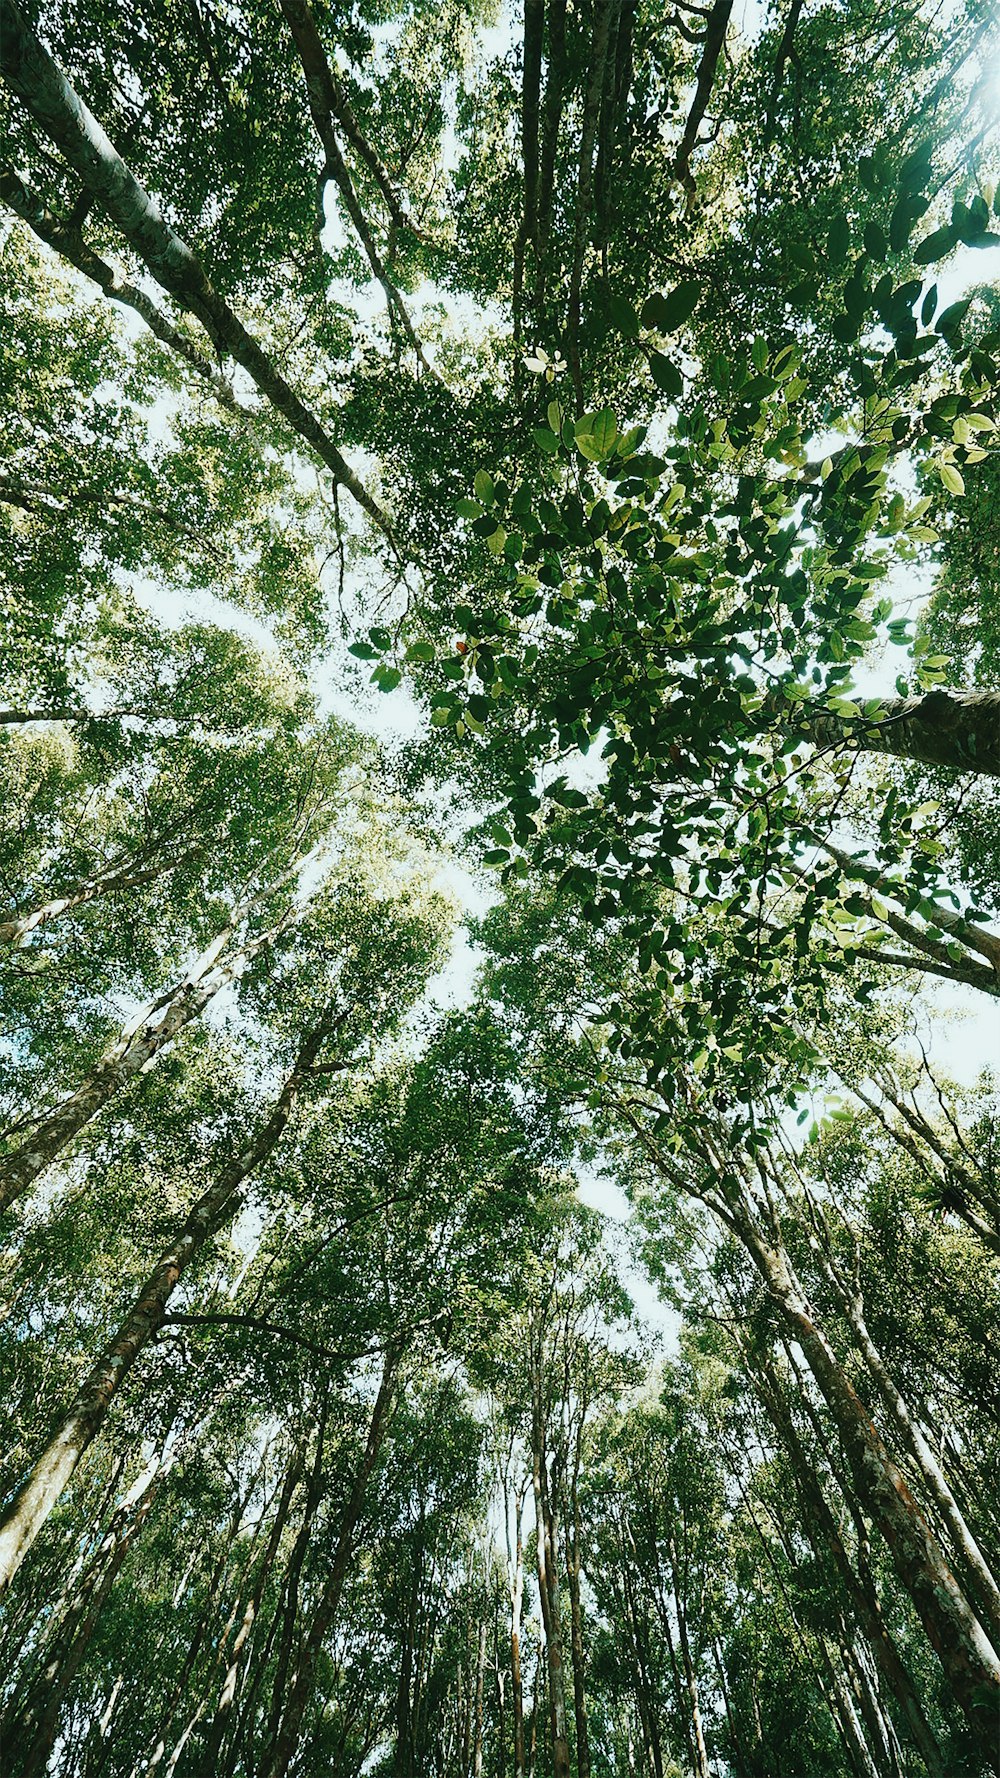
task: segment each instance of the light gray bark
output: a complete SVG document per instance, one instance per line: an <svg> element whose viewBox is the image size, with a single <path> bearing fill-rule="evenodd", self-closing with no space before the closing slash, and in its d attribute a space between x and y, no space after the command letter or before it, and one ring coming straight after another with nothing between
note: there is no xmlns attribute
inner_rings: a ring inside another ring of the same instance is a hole
<svg viewBox="0 0 1000 1778"><path fill-rule="evenodd" d="M104 131L30 27L16 0L0 0L0 73L47 137L56 145L162 287L202 324L219 353L227 353L247 370L261 393L313 450L385 534L392 537L389 519L354 473L322 425L287 382L210 281L198 258L162 215L158 202L149 194L122 159Z"/></svg>

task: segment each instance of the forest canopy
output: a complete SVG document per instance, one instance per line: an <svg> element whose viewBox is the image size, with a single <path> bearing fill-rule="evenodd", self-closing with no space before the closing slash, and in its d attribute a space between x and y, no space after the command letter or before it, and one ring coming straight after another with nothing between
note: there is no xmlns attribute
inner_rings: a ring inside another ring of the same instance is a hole
<svg viewBox="0 0 1000 1778"><path fill-rule="evenodd" d="M980 1778L1000 1771L1000 339L1000 13L985 0L0 0L0 1627L0 1772L11 1778Z"/></svg>

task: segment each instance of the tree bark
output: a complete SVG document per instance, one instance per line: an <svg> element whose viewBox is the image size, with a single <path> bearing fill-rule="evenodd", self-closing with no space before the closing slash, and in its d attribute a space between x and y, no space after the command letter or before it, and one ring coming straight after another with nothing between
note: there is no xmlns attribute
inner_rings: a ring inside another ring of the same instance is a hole
<svg viewBox="0 0 1000 1778"><path fill-rule="evenodd" d="M123 1380L161 1322L178 1281L197 1252L241 1206L240 1187L280 1142L299 1091L328 1031L325 1022L308 1034L271 1114L254 1139L192 1207L174 1242L162 1255L144 1283L130 1313L102 1350L42 1453L0 1519L0 1596L6 1589L85 1452L101 1428Z"/></svg>
<svg viewBox="0 0 1000 1778"><path fill-rule="evenodd" d="M773 1368L765 1364L748 1367L748 1376L788 1456L801 1505L804 1525L811 1541L827 1551L885 1683L897 1703L930 1778L945 1778L941 1751L877 1601L856 1572L819 1478L805 1451Z"/></svg>
<svg viewBox="0 0 1000 1778"><path fill-rule="evenodd" d="M204 326L217 349L229 353L250 375L261 393L330 469L337 483L347 488L380 529L392 540L391 522L344 459L315 415L307 408L212 285L194 252L164 219L158 206L124 162L99 123L79 98L60 69L28 25L16 0L0 0L0 72L44 133L58 147L158 282Z"/></svg>
<svg viewBox="0 0 1000 1778"><path fill-rule="evenodd" d="M1000 1591L988 1563L962 1513L940 1464L892 1378L870 1334L859 1302L849 1287L841 1281L831 1265L824 1269L837 1294L847 1320L877 1391L899 1435L900 1442L911 1458L951 1537L954 1551L971 1584L971 1590L982 1613L994 1645L1000 1650Z"/></svg>
<svg viewBox="0 0 1000 1778"><path fill-rule="evenodd" d="M0 1212L6 1210L48 1168L103 1107L175 1040L182 1029L198 1017L221 989L234 981L257 953L274 939L290 916L240 948L224 964L218 961L247 907L243 905L180 980L126 1026L81 1086L36 1123L30 1135L0 1162Z"/></svg>
<svg viewBox="0 0 1000 1778"><path fill-rule="evenodd" d="M937 689L918 698L880 699L881 716L876 720L843 718L821 710L802 712L798 722L803 736L819 747L849 746L859 751L876 751L917 763L994 776L1000 775L1000 692Z"/></svg>
<svg viewBox="0 0 1000 1778"><path fill-rule="evenodd" d="M570 1760L566 1716L565 1685L558 1570L558 1535L551 1501L544 1446L540 1428L536 1428L533 1455L533 1487L535 1506L539 1593L544 1632L549 1693L549 1709L553 1756L554 1778L570 1778Z"/></svg>
<svg viewBox="0 0 1000 1778"><path fill-rule="evenodd" d="M421 365L430 370L405 304L383 261L338 143L334 126L334 116L337 110L337 91L332 71L307 0L280 0L281 8L295 43L303 69L310 113L325 156L325 166L320 176L322 182L328 175L336 184L375 277L383 290L391 313L395 314Z"/></svg>
<svg viewBox="0 0 1000 1778"><path fill-rule="evenodd" d="M674 162L674 174L690 189L692 185L690 158L697 143L699 128L707 110L718 65L723 53L734 0L715 0L707 20L693 98Z"/></svg>
<svg viewBox="0 0 1000 1778"><path fill-rule="evenodd" d="M142 886L196 856L204 849L196 845L171 859L138 869L126 867L96 876L83 883L78 883L61 896L53 897L28 912L0 923L0 943L19 948L30 933L72 911L104 896Z"/></svg>
<svg viewBox="0 0 1000 1778"><path fill-rule="evenodd" d="M852 1472L857 1497L885 1539L896 1571L939 1658L953 1694L972 1729L983 1757L1000 1773L995 1727L1000 1697L1000 1659L949 1566L934 1533L813 1314L771 1219L762 1208L761 1216L772 1232L763 1231L748 1184L741 1184L726 1154L707 1141L704 1157L712 1168L711 1185L667 1161L630 1109L619 1102L618 1111L637 1134L651 1158L672 1184L706 1204L725 1229L740 1241L764 1283L792 1341L797 1343L827 1404Z"/></svg>
<svg viewBox="0 0 1000 1778"><path fill-rule="evenodd" d="M592 232L590 228L593 197L594 157L614 0L594 0L594 9L589 71L580 141L573 253L567 316L567 342L571 373L578 404L582 412L585 403L579 349L579 335L583 270L586 246Z"/></svg>
<svg viewBox="0 0 1000 1778"><path fill-rule="evenodd" d="M19 1739L24 1750L20 1778L40 1778L45 1769L56 1738L60 1710L86 1652L101 1611L129 1551L151 1509L163 1471L158 1466L138 1500L132 1502L121 1517L122 1522L110 1530L90 1574L91 1586L81 1586L71 1608L61 1653L51 1659L26 1706L23 1718L10 1723L16 1745Z"/></svg>
<svg viewBox="0 0 1000 1778"><path fill-rule="evenodd" d="M897 1572L940 1659L953 1692L975 1734L982 1753L1000 1772L995 1737L996 1710L1000 1702L1000 1660L944 1559L944 1555L901 1474L813 1315L784 1255L764 1242L744 1221L739 1233L804 1356L833 1418L852 1471L858 1496L884 1536Z"/></svg>
<svg viewBox="0 0 1000 1778"><path fill-rule="evenodd" d="M0 167L0 199L22 219L39 239L57 252L110 298L136 313L155 336L185 362L211 389L217 400L230 411L238 414L243 412L227 379L142 291L85 244L80 233L50 211L39 196L10 167Z"/></svg>
<svg viewBox="0 0 1000 1778"><path fill-rule="evenodd" d="M523 1700L523 1682L521 1662L521 1629L524 1577L523 1526L523 1494L519 1493L515 1501L514 1577L511 1595L511 1621L510 1636L511 1654L514 1778L524 1778L526 1768Z"/></svg>
<svg viewBox="0 0 1000 1778"><path fill-rule="evenodd" d="M575 1747L577 1778L590 1778L590 1758L585 1673L585 1661L581 1593L581 1550L578 1481L580 1450L578 1437L574 1469L570 1489L570 1534L567 1538L567 1555L566 1562L570 1604L571 1658L573 1681L576 1742Z"/></svg>
<svg viewBox="0 0 1000 1778"><path fill-rule="evenodd" d="M365 1452L353 1484L341 1521L328 1579L314 1612L305 1644L301 1652L291 1690L274 1746L262 1770L268 1778L284 1778L296 1747L303 1717L313 1691L316 1667L324 1639L337 1614L353 1548L353 1537L363 1506L367 1486L382 1446L402 1352L399 1347L390 1347L385 1356L380 1384L373 1409Z"/></svg>

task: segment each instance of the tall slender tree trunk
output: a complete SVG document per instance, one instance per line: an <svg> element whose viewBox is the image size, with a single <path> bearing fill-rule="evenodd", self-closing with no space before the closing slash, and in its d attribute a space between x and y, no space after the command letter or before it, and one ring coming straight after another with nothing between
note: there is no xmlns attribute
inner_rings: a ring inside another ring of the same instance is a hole
<svg viewBox="0 0 1000 1778"><path fill-rule="evenodd" d="M711 1778L701 1710L700 1695L697 1673L691 1651L679 1564L676 1552L671 1542L668 1546L679 1645L690 1714L691 1723L695 1778Z"/></svg>
<svg viewBox="0 0 1000 1778"><path fill-rule="evenodd" d="M566 1563L570 1605L571 1659L573 1679L576 1743L575 1747L577 1778L589 1778L591 1769L587 1712L584 1639L581 1594L581 1547L578 1481L580 1455L578 1443L570 1491L569 1511L570 1529L567 1539L567 1558Z"/></svg>
<svg viewBox="0 0 1000 1778"><path fill-rule="evenodd" d="M518 1493L515 1500L514 1576L511 1597L511 1621L510 1634L511 1656L514 1778L523 1778L526 1772L521 1641L524 1577L523 1526L523 1494Z"/></svg>
<svg viewBox="0 0 1000 1778"><path fill-rule="evenodd" d="M570 1778L571 1768L567 1728L558 1563L558 1531L550 1496L550 1482L546 1470L544 1446L540 1429L534 1441L533 1469L539 1589L545 1638L554 1778Z"/></svg>
<svg viewBox="0 0 1000 1778"><path fill-rule="evenodd" d="M234 1640L214 1716L205 1739L202 1762L207 1778L214 1778L220 1767L220 1754L224 1736L230 1725L241 1667L245 1659L243 1652L249 1641L257 1619L265 1587L272 1571L280 1542L289 1518L292 1500L298 1486L303 1466L302 1447L295 1447L290 1458L265 1551L247 1601L240 1627Z"/></svg>
<svg viewBox="0 0 1000 1778"><path fill-rule="evenodd" d="M24 1748L19 1778L40 1778L46 1767L57 1735L60 1711L89 1645L98 1618L131 1547L151 1510L163 1472L158 1466L139 1499L133 1502L123 1523L117 1529L113 1527L105 1540L106 1560L94 1589L80 1589L60 1653L49 1663L22 1720L11 1724L11 1738Z"/></svg>
<svg viewBox="0 0 1000 1778"><path fill-rule="evenodd" d="M201 846L190 848L172 860L158 860L155 864L136 869L122 868L73 885L61 896L53 897L27 912L0 923L0 945L19 947L31 932L58 919L62 915L106 896L129 890L155 880L202 852Z"/></svg>
<svg viewBox="0 0 1000 1778"><path fill-rule="evenodd" d="M472 1778L482 1778L484 1733L484 1682L486 1647L486 1623L484 1615L480 1620L478 1635L475 1678L474 1726L472 1772Z"/></svg>
<svg viewBox="0 0 1000 1778"><path fill-rule="evenodd" d="M380 528L391 537L390 521L361 483L314 414L304 404L210 282L196 255L164 219L159 206L125 164L108 137L29 26L16 0L0 0L0 72L45 135L57 146L155 278L185 310L199 320L220 353L227 352L246 369L265 398L331 470L337 482L346 488Z"/></svg>
<svg viewBox="0 0 1000 1778"><path fill-rule="evenodd" d="M0 198L46 243L101 289L107 297L137 313L156 337L173 351L211 387L217 399L230 411L240 411L231 386L218 369L146 294L85 244L80 233L51 212L39 195L9 167L0 167ZM72 712L69 719L78 719L81 712Z"/></svg>
<svg viewBox="0 0 1000 1778"><path fill-rule="evenodd" d="M856 1572L819 1479L803 1447L772 1366L748 1366L748 1374L788 1456L798 1492L806 1531L817 1548L826 1548L883 1679L897 1703L930 1778L945 1778L942 1753L928 1722L919 1697L875 1598Z"/></svg>
<svg viewBox="0 0 1000 1778"><path fill-rule="evenodd" d="M72 1094L39 1120L23 1143L0 1161L0 1211L7 1209L53 1162L104 1106L155 1060L194 1019L198 1018L219 991L237 978L257 953L273 940L283 923L251 940L223 962L219 960L246 908L242 906L182 978L126 1026L87 1078Z"/></svg>
<svg viewBox="0 0 1000 1778"><path fill-rule="evenodd" d="M126 1375L162 1321L175 1288L193 1257L226 1220L234 1218L242 1202L239 1189L276 1146L285 1130L300 1087L316 1059L329 1028L326 1019L302 1042L296 1062L268 1119L255 1138L192 1207L176 1238L148 1275L131 1310L94 1363L44 1450L0 1519L0 1596L5 1591L48 1515L101 1426Z"/></svg>
<svg viewBox="0 0 1000 1778"><path fill-rule="evenodd" d="M354 1535L363 1507L368 1484L382 1446L402 1352L401 1347L393 1346L386 1352L379 1388L373 1408L366 1448L342 1516L327 1582L314 1612L273 1749L269 1754L262 1772L268 1778L284 1778L296 1746L305 1712L313 1692L316 1666L325 1637L337 1614L353 1550Z"/></svg>
<svg viewBox="0 0 1000 1778"><path fill-rule="evenodd" d="M989 1565L955 1498L942 1467L889 1372L869 1332L861 1306L853 1292L828 1273L838 1290L838 1296L867 1368L905 1449L909 1455L952 1540L954 1553L970 1584L970 1589L983 1616L995 1648L1000 1649L1000 1589Z"/></svg>
<svg viewBox="0 0 1000 1778"><path fill-rule="evenodd" d="M730 1201L732 1222L781 1313L792 1339L797 1341L830 1412L849 1461L858 1497L883 1534L898 1574L941 1661L952 1690L976 1736L982 1754L1000 1772L995 1730L997 1709L1000 1704L1000 1659L951 1571L927 1521L813 1315L786 1255L757 1232L750 1212Z"/></svg>

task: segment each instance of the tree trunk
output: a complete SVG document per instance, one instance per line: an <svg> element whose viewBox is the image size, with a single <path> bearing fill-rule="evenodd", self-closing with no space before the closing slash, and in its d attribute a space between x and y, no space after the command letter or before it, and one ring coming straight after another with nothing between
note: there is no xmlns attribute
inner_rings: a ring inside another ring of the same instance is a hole
<svg viewBox="0 0 1000 1778"><path fill-rule="evenodd" d="M676 1553L671 1543L668 1547L680 1651L691 1721L695 1778L710 1778L710 1773L702 1719L697 1674L691 1652L685 1604L682 1592Z"/></svg>
<svg viewBox="0 0 1000 1778"><path fill-rule="evenodd" d="M389 520L341 455L314 414L302 402L213 286L196 256L164 219L159 206L130 171L103 130L28 25L16 0L0 0L0 71L44 134L58 147L155 278L187 312L198 318L219 351L228 353L247 370L260 391L299 436L304 439L385 534L391 537Z"/></svg>
<svg viewBox="0 0 1000 1778"><path fill-rule="evenodd" d="M101 289L106 296L137 313L156 337L186 362L212 389L218 401L231 411L241 412L230 384L220 372L144 293L85 244L80 233L50 211L39 196L8 166L0 169L0 197L31 229L37 236Z"/></svg>
<svg viewBox="0 0 1000 1778"><path fill-rule="evenodd" d="M278 1502L266 1549L246 1605L241 1623L232 1647L215 1714L206 1737L202 1761L207 1775L218 1774L223 1738L230 1723L244 1649L254 1628L266 1584L274 1564L281 1538L288 1520L292 1501L302 1473L303 1453L300 1446L292 1453Z"/></svg>
<svg viewBox="0 0 1000 1778"><path fill-rule="evenodd" d="M1000 1660L954 1577L933 1534L899 1470L813 1316L784 1252L770 1245L755 1229L750 1215L730 1203L735 1227L783 1316L791 1336L800 1347L834 1421L849 1462L859 1499L884 1536L897 1572L940 1659L954 1695L976 1735L982 1752L999 1771L995 1734L996 1709L1000 1699Z"/></svg>
<svg viewBox="0 0 1000 1778"><path fill-rule="evenodd" d="M567 1558L566 1562L570 1601L571 1655L573 1679L577 1778L590 1778L590 1758L585 1679L585 1655L582 1622L580 1528L577 1468L574 1472L570 1492L571 1535L567 1539ZM580 1462L577 1450L577 1467Z"/></svg>
<svg viewBox="0 0 1000 1778"><path fill-rule="evenodd" d="M789 1459L799 1495L807 1535L828 1552L885 1683L898 1704L930 1778L944 1778L942 1755L919 1698L876 1600L856 1572L819 1479L803 1447L773 1369L766 1365L747 1369L750 1380L774 1426Z"/></svg>
<svg viewBox="0 0 1000 1778"><path fill-rule="evenodd" d="M0 945L6 944L19 948L29 933L73 910L105 895L137 887L167 874L169 870L197 855L204 848L198 846L190 848L173 859L131 870L126 866L75 885L62 896L54 897L30 911L0 923Z"/></svg>
<svg viewBox="0 0 1000 1778"><path fill-rule="evenodd" d="M102 1426L117 1391L138 1356L161 1323L176 1285L194 1255L241 1206L240 1187L276 1146L286 1127L299 1089L318 1054L329 1027L324 1021L306 1038L269 1119L252 1142L192 1207L176 1238L148 1276L128 1316L108 1342L81 1385L60 1424L0 1520L0 1596L4 1592L82 1456Z"/></svg>
<svg viewBox="0 0 1000 1778"><path fill-rule="evenodd" d="M244 945L225 964L218 961L239 919L247 910L242 906L181 979L127 1025L78 1089L42 1117L22 1144L0 1161L0 1211L6 1210L49 1166L100 1110L172 1043L183 1028L201 1015L214 996L240 974L253 957L275 937L280 925Z"/></svg>
<svg viewBox="0 0 1000 1778"><path fill-rule="evenodd" d="M515 1565L511 1601L511 1628L510 1632L511 1654L514 1771L514 1778L524 1778L526 1769L523 1701L523 1683L521 1663L521 1628L524 1580L523 1541L523 1495L518 1494L515 1503Z"/></svg>
<svg viewBox="0 0 1000 1778"><path fill-rule="evenodd" d="M571 1769L567 1728L558 1569L558 1534L550 1497L543 1445L539 1434L534 1440L533 1471L540 1602L545 1635L549 1692L549 1708L553 1755L554 1778L570 1778Z"/></svg>
<svg viewBox="0 0 1000 1778"><path fill-rule="evenodd" d="M849 1289L841 1285L830 1270L828 1274L837 1290L847 1319L877 1390L900 1436L901 1443L910 1456L952 1539L954 1551L971 1584L971 1589L996 1648L1000 1650L1000 1590L985 1558L960 1509L941 1466L888 1371L871 1337L860 1305Z"/></svg>
<svg viewBox="0 0 1000 1778"><path fill-rule="evenodd" d="M132 1503L122 1526L112 1529L104 1541L108 1557L94 1589L82 1588L75 1601L61 1655L50 1661L21 1721L11 1723L14 1737L26 1745L19 1778L40 1778L46 1768L58 1731L59 1713L86 1652L101 1611L127 1555L152 1506L163 1471L158 1466L138 1500ZM96 1566L91 1572L95 1580L99 1570Z"/></svg>
<svg viewBox="0 0 1000 1778"><path fill-rule="evenodd" d="M822 710L806 710L800 718L801 733L818 747L848 746L859 751L877 751L922 764L993 776L1000 775L1000 692L935 689L921 697L880 699L881 718L875 720L842 718Z"/></svg>
<svg viewBox="0 0 1000 1778"><path fill-rule="evenodd" d="M402 1355L400 1347L390 1347L385 1356L380 1384L373 1409L365 1453L355 1478L341 1521L328 1579L312 1619L274 1746L263 1769L267 1778L283 1778L296 1748L303 1717L313 1691L316 1666L324 1639L337 1614L353 1548L353 1537L363 1506L367 1486L382 1446L398 1368Z"/></svg>
<svg viewBox="0 0 1000 1778"><path fill-rule="evenodd" d="M472 1778L482 1778L483 1762L484 1699L484 1680L486 1645L486 1622L484 1617L480 1619L476 1663Z"/></svg>

